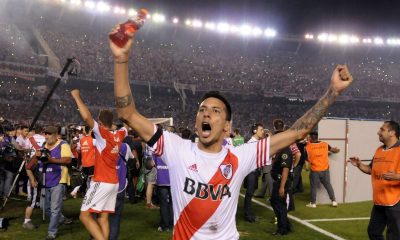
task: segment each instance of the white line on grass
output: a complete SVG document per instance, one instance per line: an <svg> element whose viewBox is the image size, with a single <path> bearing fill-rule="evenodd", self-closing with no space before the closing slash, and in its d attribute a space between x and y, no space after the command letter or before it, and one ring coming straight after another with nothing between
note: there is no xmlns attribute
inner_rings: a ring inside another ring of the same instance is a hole
<svg viewBox="0 0 400 240"><path fill-rule="evenodd" d="M327 236L331 237L332 239L339 240L345 240L345 239L339 236L327 231L312 224L294 216L288 214L288 217L293 220L318 232ZM252 200L253 202L268 209L273 211L272 207L261 202L257 200L253 199ZM244 197L244 194L240 194L240 196Z"/></svg>
<svg viewBox="0 0 400 240"><path fill-rule="evenodd" d="M357 218L339 218L323 219L311 219L305 220L303 221L310 222L321 222L338 221L346 221L363 220L368 220L371 218L367 217L361 217Z"/></svg>

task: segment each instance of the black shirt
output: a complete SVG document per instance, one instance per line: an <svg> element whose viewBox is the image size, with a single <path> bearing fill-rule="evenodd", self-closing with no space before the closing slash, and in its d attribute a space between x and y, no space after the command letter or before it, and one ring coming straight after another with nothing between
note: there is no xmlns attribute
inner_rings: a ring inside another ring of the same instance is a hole
<svg viewBox="0 0 400 240"><path fill-rule="evenodd" d="M287 147L280 151L281 152L276 153L272 166L271 174L274 180L277 180L281 179L281 176L284 168L289 168L290 171L292 169L293 161L293 156L290 147Z"/></svg>

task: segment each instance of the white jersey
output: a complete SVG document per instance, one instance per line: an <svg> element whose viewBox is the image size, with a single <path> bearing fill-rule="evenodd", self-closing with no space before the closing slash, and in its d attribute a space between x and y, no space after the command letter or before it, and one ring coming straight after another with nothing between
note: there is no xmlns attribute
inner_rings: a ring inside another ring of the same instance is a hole
<svg viewBox="0 0 400 240"><path fill-rule="evenodd" d="M21 136L18 136L16 139L16 141L21 148L25 150L29 149L29 147L30 143L28 138L25 138Z"/></svg>
<svg viewBox="0 0 400 240"><path fill-rule="evenodd" d="M34 134L32 137L28 138L27 139L28 145L28 149L32 150L30 155L32 158L35 154L36 150L39 150L44 144L46 140L44 136L39 134ZM39 149L36 148L40 147L39 148Z"/></svg>
<svg viewBox="0 0 400 240"><path fill-rule="evenodd" d="M232 239L239 239L235 218L240 190L242 182L246 175L255 169L265 165L269 156L269 138L257 142L244 144L230 149L224 148L218 153L207 153L197 148L197 143L193 143L189 140L185 140L176 135L164 131L152 149L156 155L161 156L162 160L168 165L170 178L174 215L174 227L173 240L196 239L200 240L213 239L223 240Z"/></svg>

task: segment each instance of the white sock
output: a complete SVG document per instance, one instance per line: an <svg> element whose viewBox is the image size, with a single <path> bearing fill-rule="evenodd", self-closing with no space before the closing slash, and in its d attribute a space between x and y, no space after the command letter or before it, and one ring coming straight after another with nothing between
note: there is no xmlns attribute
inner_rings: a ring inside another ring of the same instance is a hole
<svg viewBox="0 0 400 240"><path fill-rule="evenodd" d="M31 219L26 219L25 217L24 222L25 223L27 223L31 221Z"/></svg>
<svg viewBox="0 0 400 240"><path fill-rule="evenodd" d="M80 187L81 186L76 186L78 187L75 187L71 193L71 194L75 194L79 191Z"/></svg>

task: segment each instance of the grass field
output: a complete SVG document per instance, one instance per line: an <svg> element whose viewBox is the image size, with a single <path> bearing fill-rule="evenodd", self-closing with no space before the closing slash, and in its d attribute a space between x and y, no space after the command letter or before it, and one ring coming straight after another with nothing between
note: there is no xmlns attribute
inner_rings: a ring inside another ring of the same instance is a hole
<svg viewBox="0 0 400 240"><path fill-rule="evenodd" d="M159 212L156 210L147 210L143 201L136 204L125 203L121 227L120 240L128 239L159 240L171 239L171 233L159 233L157 230L159 219ZM356 218L369 217L370 211L372 206L372 202L366 202L346 204L339 204L338 208L334 208L327 205L320 205L315 209L306 208L305 206L308 202L309 196L309 188L306 173L302 176L305 181L305 193L295 195L296 211L289 213L302 220L318 219L345 218ZM40 226L36 229L31 231L23 229L22 226L24 211L27 202L23 201L10 200L5 209L0 213L0 217L11 217L10 226L7 232L0 232L0 239L7 240L44 239L47 233L47 223L41 223L41 210L35 210L33 220L35 224ZM252 240L253 239L274 239L271 233L275 231L276 226L270 222L273 216L273 212L265 207L255 204L253 205L254 211L259 218L259 221L255 223L248 223L243 220L243 197L240 198L237 215L237 227L240 234L240 239ZM368 239L366 231L369 220L354 220L350 221L338 221L308 222L320 228L344 239L352 239L357 240ZM74 223L70 225L64 225L59 228L58 239L69 239L80 240L88 239L88 235L82 224L78 221L79 210L82 199L69 199L64 202L64 215L74 218ZM315 240L333 239L327 236L293 220L291 220L294 226L294 232L278 239ZM258 199L260 202L270 204L264 199Z"/></svg>

